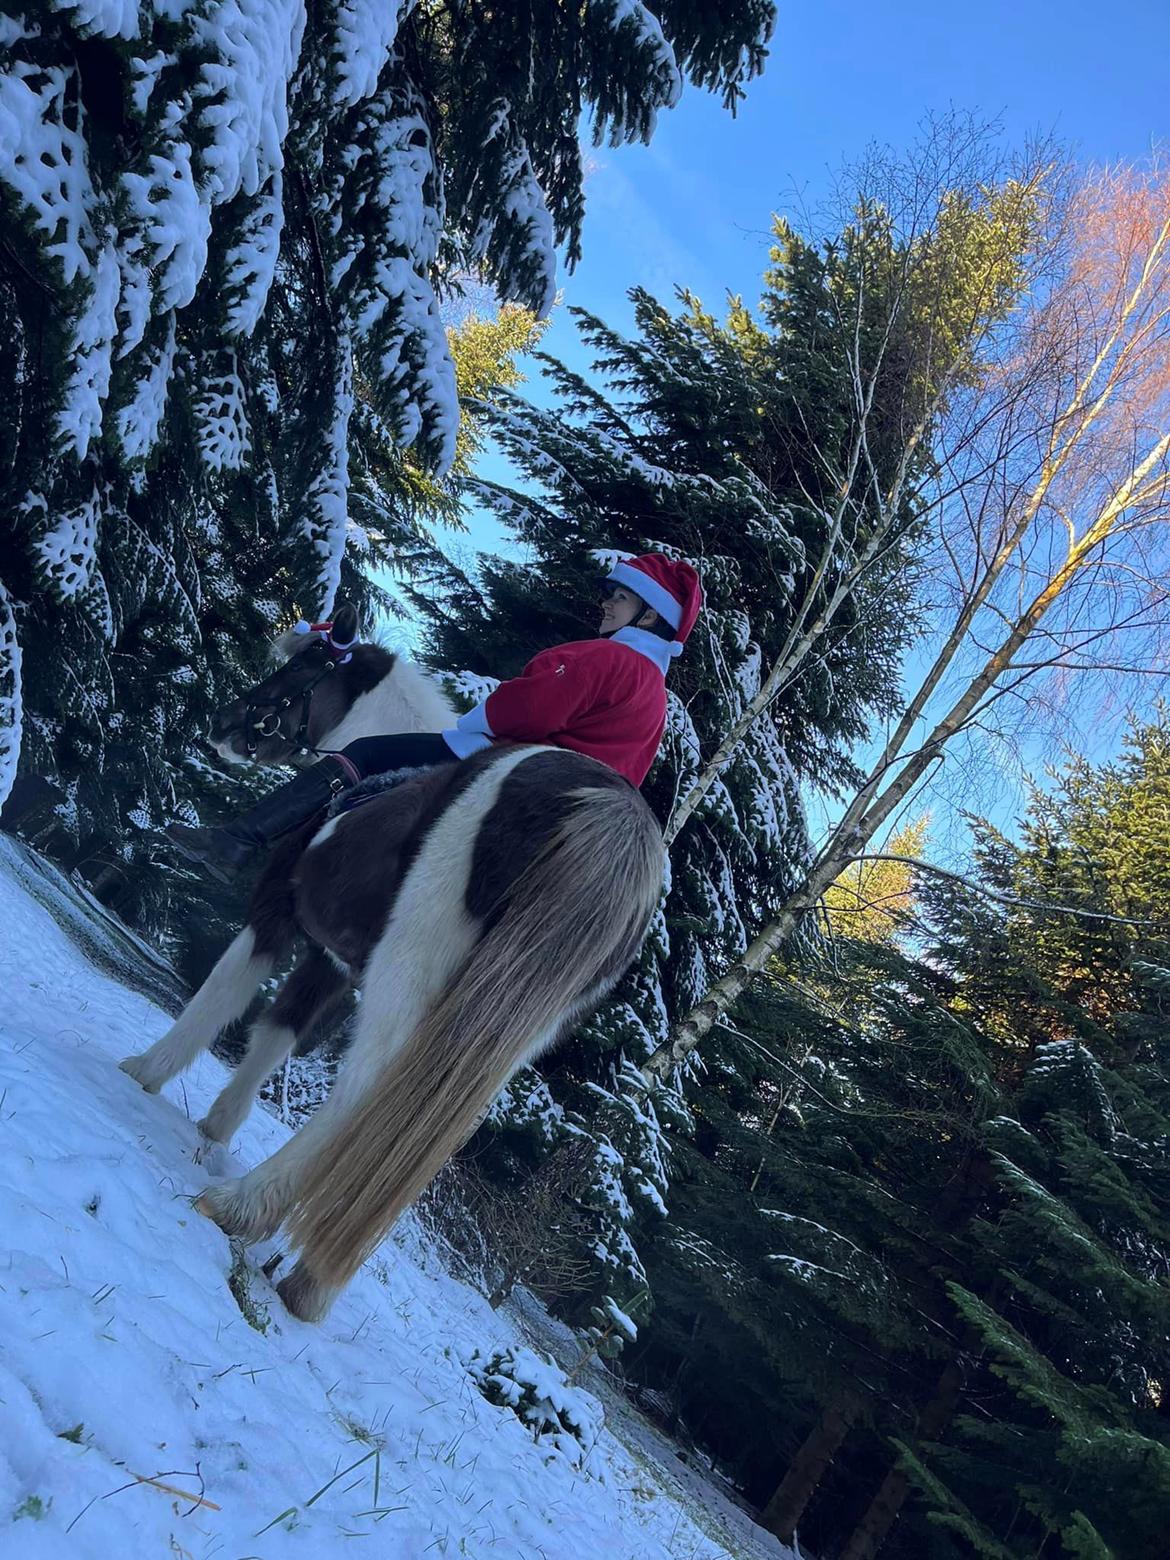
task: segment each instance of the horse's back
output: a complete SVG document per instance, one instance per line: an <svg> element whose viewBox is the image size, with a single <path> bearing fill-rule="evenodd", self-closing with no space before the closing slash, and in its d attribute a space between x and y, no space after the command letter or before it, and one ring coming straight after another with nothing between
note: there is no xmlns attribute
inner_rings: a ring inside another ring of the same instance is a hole
<svg viewBox="0 0 1170 1560"><path fill-rule="evenodd" d="M627 779L596 759L565 749L533 749L530 757L507 773L477 835L467 893L467 909L484 920L493 918L507 901L512 889L526 878L536 861L554 847L569 821L582 807L603 799L628 831L628 848L662 848L660 827L646 801Z"/></svg>

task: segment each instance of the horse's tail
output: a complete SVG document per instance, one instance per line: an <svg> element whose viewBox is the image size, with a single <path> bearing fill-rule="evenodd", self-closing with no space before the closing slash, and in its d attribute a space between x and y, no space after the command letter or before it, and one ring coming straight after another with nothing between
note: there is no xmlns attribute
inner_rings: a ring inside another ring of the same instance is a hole
<svg viewBox="0 0 1170 1560"><path fill-rule="evenodd" d="M573 807L529 868L514 881L496 915L446 990L307 1167L288 1228L315 1280L339 1288L476 1127L510 1076L606 994L635 955L662 888L663 850L659 827L637 791L609 784L575 790Z"/></svg>

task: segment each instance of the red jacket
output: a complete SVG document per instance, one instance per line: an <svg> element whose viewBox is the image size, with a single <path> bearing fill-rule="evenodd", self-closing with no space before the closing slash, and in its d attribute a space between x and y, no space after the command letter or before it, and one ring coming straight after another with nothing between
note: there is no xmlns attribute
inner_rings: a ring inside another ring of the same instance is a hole
<svg viewBox="0 0 1170 1560"><path fill-rule="evenodd" d="M666 698L663 668L647 654L613 637L557 645L536 655L519 677L501 683L480 706L459 718L456 731L443 733L453 750L463 757L494 738L554 744L599 759L640 787L656 755L665 726ZM670 654L666 641L658 641L664 663Z"/></svg>

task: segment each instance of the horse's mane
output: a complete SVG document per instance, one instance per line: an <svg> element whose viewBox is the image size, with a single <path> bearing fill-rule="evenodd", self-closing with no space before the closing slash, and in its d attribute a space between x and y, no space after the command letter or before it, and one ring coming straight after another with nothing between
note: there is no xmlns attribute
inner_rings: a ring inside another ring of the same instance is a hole
<svg viewBox="0 0 1170 1560"><path fill-rule="evenodd" d="M353 649L359 692L341 721L328 735L331 745L340 746L359 737L402 731L442 731L452 726L457 714L432 673L410 661L383 641L384 636L362 636ZM271 648L274 661L282 664L318 640L319 636L289 628L274 638Z"/></svg>
<svg viewBox="0 0 1170 1560"><path fill-rule="evenodd" d="M374 666L367 669L370 679L365 691L358 696L329 739L335 747L362 736L408 731L422 732L447 730L454 724L457 712L442 691L433 674L386 647L367 640L361 648L377 657ZM383 658L386 669L378 674Z"/></svg>

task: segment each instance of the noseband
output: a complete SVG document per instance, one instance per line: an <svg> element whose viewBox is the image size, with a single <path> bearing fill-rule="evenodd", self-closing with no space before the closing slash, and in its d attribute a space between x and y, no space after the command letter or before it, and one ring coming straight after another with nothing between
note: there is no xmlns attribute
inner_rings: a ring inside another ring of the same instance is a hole
<svg viewBox="0 0 1170 1560"><path fill-rule="evenodd" d="M293 737L295 754L311 753L316 755L321 751L307 741L307 736L313 692L320 683L337 668L339 661L331 658L325 661L318 673L294 696L269 699L257 698L254 692L248 696L245 716L246 752L249 759L254 758L260 739L281 736L281 720L284 712L299 698L301 702L300 722ZM260 716L259 711L266 708L268 712Z"/></svg>

